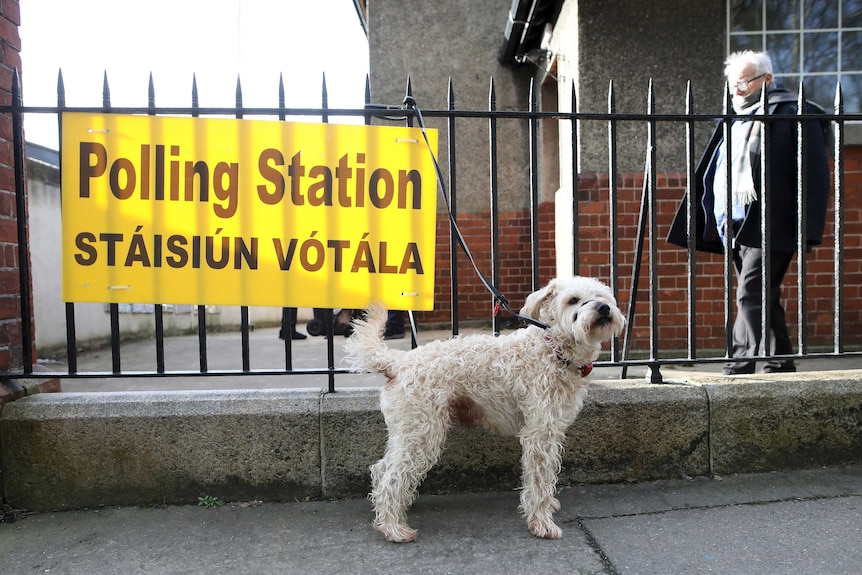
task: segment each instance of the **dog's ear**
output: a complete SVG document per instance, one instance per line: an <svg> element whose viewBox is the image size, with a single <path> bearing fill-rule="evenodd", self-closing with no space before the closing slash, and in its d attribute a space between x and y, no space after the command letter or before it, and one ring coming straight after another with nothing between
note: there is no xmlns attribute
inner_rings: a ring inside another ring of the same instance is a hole
<svg viewBox="0 0 862 575"><path fill-rule="evenodd" d="M538 320L542 320L541 310L545 305L545 303L555 295L557 280L553 279L543 288L532 293L527 297L524 305L520 311L520 315L532 318Z"/></svg>

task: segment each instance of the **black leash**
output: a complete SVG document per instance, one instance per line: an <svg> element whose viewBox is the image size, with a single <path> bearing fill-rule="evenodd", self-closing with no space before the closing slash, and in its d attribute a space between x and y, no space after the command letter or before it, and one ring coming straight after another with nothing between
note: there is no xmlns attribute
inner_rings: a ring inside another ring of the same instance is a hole
<svg viewBox="0 0 862 575"><path fill-rule="evenodd" d="M523 316L512 310L507 299L486 277L479 269L456 223L445 188L441 171L427 135L423 117L412 95L407 95L404 101L404 106L412 110L418 122L419 126L435 168L439 189L447 209L448 216L458 244L464 252L476 273L486 288L492 295L494 299L494 316L498 315L500 306L520 320L543 329L548 329L549 326L529 317Z"/></svg>

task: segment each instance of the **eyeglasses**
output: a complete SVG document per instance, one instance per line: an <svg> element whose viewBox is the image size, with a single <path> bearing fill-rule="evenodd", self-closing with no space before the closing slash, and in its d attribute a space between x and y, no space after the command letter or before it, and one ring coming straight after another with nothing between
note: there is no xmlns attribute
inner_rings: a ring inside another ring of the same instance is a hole
<svg viewBox="0 0 862 575"><path fill-rule="evenodd" d="M735 86L736 89L743 92L747 90L751 83L761 78L767 74L764 73L747 80L742 80L736 83Z"/></svg>

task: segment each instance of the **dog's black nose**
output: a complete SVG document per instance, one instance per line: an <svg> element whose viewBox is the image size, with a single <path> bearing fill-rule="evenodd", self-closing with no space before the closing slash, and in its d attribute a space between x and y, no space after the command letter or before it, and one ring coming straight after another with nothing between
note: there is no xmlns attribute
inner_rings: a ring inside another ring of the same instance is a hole
<svg viewBox="0 0 862 575"><path fill-rule="evenodd" d="M604 317L610 317L610 306L605 303L600 303L596 308L596 313Z"/></svg>

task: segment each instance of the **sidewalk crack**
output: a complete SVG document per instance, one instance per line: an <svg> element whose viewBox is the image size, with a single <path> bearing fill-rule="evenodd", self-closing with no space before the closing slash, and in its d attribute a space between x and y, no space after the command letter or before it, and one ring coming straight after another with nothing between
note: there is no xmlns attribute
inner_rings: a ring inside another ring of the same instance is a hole
<svg viewBox="0 0 862 575"><path fill-rule="evenodd" d="M579 515L576 519L577 525L584 535L590 548L598 555L605 569L602 575L619 575L619 573L613 565L610 559L605 553L591 532L584 523L583 519Z"/></svg>

